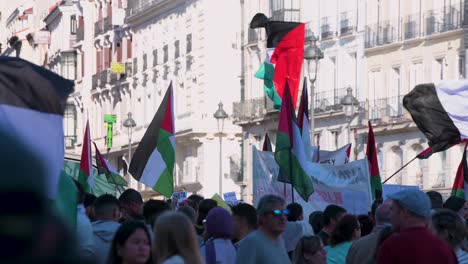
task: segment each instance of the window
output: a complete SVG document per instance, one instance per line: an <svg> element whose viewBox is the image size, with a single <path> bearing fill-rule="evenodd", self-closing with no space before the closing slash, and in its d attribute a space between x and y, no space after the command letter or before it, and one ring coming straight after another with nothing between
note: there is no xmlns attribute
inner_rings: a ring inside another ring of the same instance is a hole
<svg viewBox="0 0 468 264"><path fill-rule="evenodd" d="M175 51L174 53L174 57L177 58L180 56L180 41L178 40L176 40L174 44Z"/></svg>
<svg viewBox="0 0 468 264"><path fill-rule="evenodd" d="M72 15L70 19L70 31L71 35L76 35L77 29L77 20L75 15Z"/></svg>
<svg viewBox="0 0 468 264"><path fill-rule="evenodd" d="M76 73L77 69L76 55L74 51L69 53L63 53L61 61L61 73L62 77L63 77L70 80L75 80L77 75Z"/></svg>
<svg viewBox="0 0 468 264"><path fill-rule="evenodd" d="M164 59L164 63L166 63L168 60L168 45L164 45L163 50L164 55L163 53L164 58L162 59Z"/></svg>
<svg viewBox="0 0 468 264"><path fill-rule="evenodd" d="M186 37L186 53L190 53L192 50L192 34L188 34Z"/></svg>
<svg viewBox="0 0 468 264"><path fill-rule="evenodd" d="M143 54L143 64L142 69L144 72L147 68L147 54Z"/></svg>
<svg viewBox="0 0 468 264"><path fill-rule="evenodd" d="M435 67L433 75L433 81L436 82L444 79L444 58L440 58L435 60L435 64L434 65Z"/></svg>
<svg viewBox="0 0 468 264"><path fill-rule="evenodd" d="M320 146L320 139L321 133L314 133L314 145L316 146Z"/></svg>
<svg viewBox="0 0 468 264"><path fill-rule="evenodd" d="M462 54L458 56L460 57L459 58L458 63L459 63L458 67L459 79L464 79L465 77L465 56L466 55Z"/></svg>
<svg viewBox="0 0 468 264"><path fill-rule="evenodd" d="M133 74L136 74L138 71L138 63L137 58L134 58L133 61Z"/></svg>
<svg viewBox="0 0 468 264"><path fill-rule="evenodd" d="M339 143L339 131L331 131L331 137L332 135L331 141L332 139L331 145L332 149L338 149Z"/></svg>
<svg viewBox="0 0 468 264"><path fill-rule="evenodd" d="M300 21L300 1L298 0L271 0L272 14L272 20L285 21Z"/></svg>
<svg viewBox="0 0 468 264"><path fill-rule="evenodd" d="M158 63L158 50L156 49L154 50L153 51L153 67L155 67Z"/></svg>
<svg viewBox="0 0 468 264"><path fill-rule="evenodd" d="M190 71L192 68L192 64L193 60L191 56L187 56L186 59L186 71Z"/></svg>
<svg viewBox="0 0 468 264"><path fill-rule="evenodd" d="M76 134L77 114L76 107L72 104L67 104L65 109L64 116L63 121L64 119L63 125L64 129L65 143L67 149L72 148L73 148L75 143L76 143Z"/></svg>

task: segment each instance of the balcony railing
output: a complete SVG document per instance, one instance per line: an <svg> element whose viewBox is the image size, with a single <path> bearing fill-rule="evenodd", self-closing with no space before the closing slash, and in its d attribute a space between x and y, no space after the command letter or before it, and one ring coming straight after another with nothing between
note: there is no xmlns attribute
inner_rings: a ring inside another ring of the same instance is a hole
<svg viewBox="0 0 468 264"><path fill-rule="evenodd" d="M414 14L408 15L404 17L404 36L405 40L416 38L421 36L421 29L420 18L421 18L419 13Z"/></svg>
<svg viewBox="0 0 468 264"><path fill-rule="evenodd" d="M126 17L128 17L136 14L150 8L151 6L159 4L168 0L131 0L133 1L128 1L128 6L126 10Z"/></svg>
<svg viewBox="0 0 468 264"><path fill-rule="evenodd" d="M347 12L342 12L340 15L340 35L343 35L350 34L355 31L357 25L356 24L356 12L354 11L349 11Z"/></svg>
<svg viewBox="0 0 468 264"><path fill-rule="evenodd" d="M339 89L332 90L316 93L315 92L314 101L314 112L316 113L320 113L334 111L341 111L342 109L341 99L347 94L346 89L348 88L341 88Z"/></svg>
<svg viewBox="0 0 468 264"><path fill-rule="evenodd" d="M379 99L369 102L368 119L373 120L377 120L385 118L396 119L403 117L407 112L405 108L404 110L403 103L403 95L399 96L391 97Z"/></svg>
<svg viewBox="0 0 468 264"><path fill-rule="evenodd" d="M332 38L335 34L335 27L333 23L334 19L333 17L323 17L321 20L320 32L321 39L327 39Z"/></svg>
<svg viewBox="0 0 468 264"><path fill-rule="evenodd" d="M103 31L103 22L104 21L100 20L96 22L95 23L95 29L94 27L95 31L94 31L95 33L95 37L102 33Z"/></svg>
<svg viewBox="0 0 468 264"><path fill-rule="evenodd" d="M107 83L108 83L108 80L109 76L108 78L109 73L107 69L106 69L102 71L101 70L100 77L100 84L98 85L103 86Z"/></svg>
<svg viewBox="0 0 468 264"><path fill-rule="evenodd" d="M92 76L92 90L95 90L99 85L100 87L100 74L99 72L93 75Z"/></svg>
<svg viewBox="0 0 468 264"><path fill-rule="evenodd" d="M113 30L114 26L112 22L112 17L110 16L109 18L109 16L104 18L104 32L111 31L109 30Z"/></svg>
<svg viewBox="0 0 468 264"><path fill-rule="evenodd" d="M366 48L388 44L399 41L401 40L401 36L399 32L399 20L386 20L378 24L374 24L366 27L366 39L365 44Z"/></svg>
<svg viewBox="0 0 468 264"><path fill-rule="evenodd" d="M252 120L265 117L267 113L278 110L274 109L272 101L268 98L264 96L265 97L256 98L233 103L233 117L237 122L248 121L252 121Z"/></svg>
<svg viewBox="0 0 468 264"><path fill-rule="evenodd" d="M68 149L73 149L75 146L77 140L77 136L76 135L70 136L71 135L66 135L65 137L64 135L65 141L65 148Z"/></svg>
<svg viewBox="0 0 468 264"><path fill-rule="evenodd" d="M78 27L77 30L77 42L79 42L83 40L84 40L84 27Z"/></svg>
<svg viewBox="0 0 468 264"><path fill-rule="evenodd" d="M459 6L452 5L454 6L447 6L443 8L428 11L425 15L425 19L426 27L425 25L426 35L430 35L444 32L457 29L461 27L462 23L462 18Z"/></svg>

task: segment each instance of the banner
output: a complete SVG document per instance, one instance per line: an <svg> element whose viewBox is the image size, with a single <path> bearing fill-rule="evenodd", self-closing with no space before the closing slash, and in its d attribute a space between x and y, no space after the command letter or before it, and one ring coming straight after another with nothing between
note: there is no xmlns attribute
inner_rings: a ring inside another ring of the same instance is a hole
<svg viewBox="0 0 468 264"><path fill-rule="evenodd" d="M347 209L348 212L354 214L367 214L371 205L370 186L368 164L367 160L359 160L343 165L333 165L308 162L305 170L307 174L311 176L315 191L306 203L294 190L294 200L303 206L305 219L312 211L323 211L328 204L336 204ZM261 197L267 194L274 194L285 198L287 203L291 203L291 187L288 183L286 186L286 198L284 192L284 184L276 181L279 169L277 164L274 159L273 153L269 152L258 151L254 145L253 150L253 198L255 206Z"/></svg>
<svg viewBox="0 0 468 264"><path fill-rule="evenodd" d="M310 161L325 164L340 165L347 164L349 161L349 155L351 147L351 143L346 145L334 151L320 150L320 146L311 146L311 156Z"/></svg>

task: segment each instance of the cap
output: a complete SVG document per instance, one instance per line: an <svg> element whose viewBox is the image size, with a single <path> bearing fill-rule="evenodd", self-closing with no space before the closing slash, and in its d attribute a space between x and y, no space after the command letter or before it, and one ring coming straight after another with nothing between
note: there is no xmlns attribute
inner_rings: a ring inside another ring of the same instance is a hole
<svg viewBox="0 0 468 264"><path fill-rule="evenodd" d="M406 189L396 193L388 195L388 198L397 201L400 206L406 209L419 216L424 217L430 217L431 204L430 200L426 194L422 191L418 189Z"/></svg>

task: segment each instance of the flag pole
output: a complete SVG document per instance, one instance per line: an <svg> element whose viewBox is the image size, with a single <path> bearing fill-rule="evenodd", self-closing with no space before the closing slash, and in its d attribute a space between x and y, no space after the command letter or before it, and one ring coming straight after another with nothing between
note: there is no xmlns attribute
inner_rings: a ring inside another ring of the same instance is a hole
<svg viewBox="0 0 468 264"><path fill-rule="evenodd" d="M383 182L382 184L384 184L398 173L406 167L418 157L418 155L416 155L413 159L408 162L399 169Z"/></svg>
<svg viewBox="0 0 468 264"><path fill-rule="evenodd" d="M289 173L291 188L291 200L293 204L294 202L294 190L293 179L292 170L293 172L292 167L292 156L291 158L292 153L290 151L289 160Z"/></svg>

